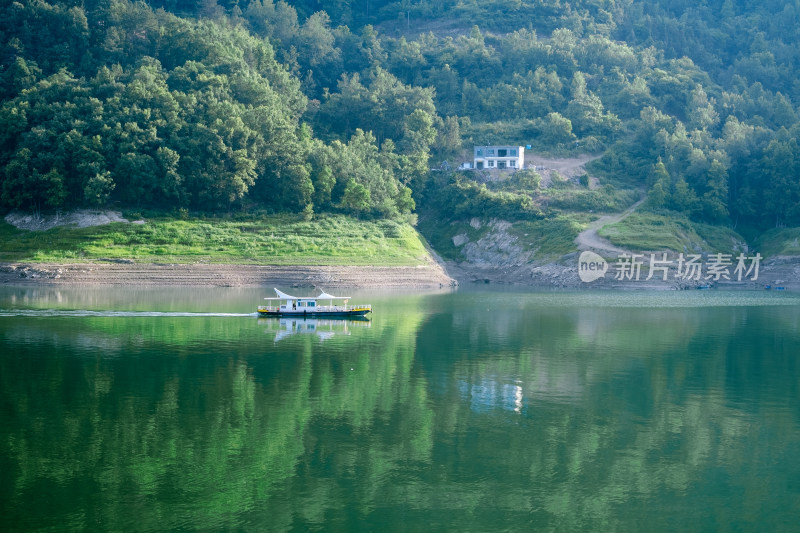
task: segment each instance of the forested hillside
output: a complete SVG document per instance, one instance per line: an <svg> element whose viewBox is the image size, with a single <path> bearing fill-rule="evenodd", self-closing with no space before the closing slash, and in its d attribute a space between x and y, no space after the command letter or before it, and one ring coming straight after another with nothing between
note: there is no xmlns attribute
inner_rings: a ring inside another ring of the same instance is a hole
<svg viewBox="0 0 800 533"><path fill-rule="evenodd" d="M223 18L184 18L129 1L51 2L32 0L7 4L2 8L2 66L0 92L4 100L0 113L0 167L2 171L2 203L7 207L37 210L102 205L113 202L126 206L196 209L210 211L237 209L254 205L277 211L309 212L328 209L394 218L414 209L409 189L399 184L392 167L397 156L390 148L380 151L371 133L355 132L341 143L323 144L300 119L308 105L299 80L277 61L271 43L250 33L245 25Z"/></svg>
<svg viewBox="0 0 800 533"><path fill-rule="evenodd" d="M18 0L2 7L0 85L0 162L3 204L6 208L49 209L109 203L212 211L253 208L304 213L335 211L373 217L403 217L418 207L450 218L493 214L516 220L552 219L565 212L619 210L647 193L646 210L719 225L760 228L800 224L800 152L798 148L800 81L799 2L618 0L398 1L153 0L148 4L117 0ZM538 175L526 171L505 182L480 185L471 173L429 172L443 160L456 161L475 143L531 144L537 152L555 155L593 154L600 157L590 169L598 181L559 182L545 190Z"/></svg>

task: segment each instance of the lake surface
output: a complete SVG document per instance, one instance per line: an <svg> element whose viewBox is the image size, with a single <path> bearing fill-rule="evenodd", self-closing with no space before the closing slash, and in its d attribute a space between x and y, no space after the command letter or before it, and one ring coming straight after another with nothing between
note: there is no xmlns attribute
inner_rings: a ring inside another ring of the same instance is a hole
<svg viewBox="0 0 800 533"><path fill-rule="evenodd" d="M234 289L0 288L0 531L163 531L167 530L324 531L796 531L800 507L800 299L791 293L694 291L617 293L473 291L430 293L356 293L353 303L372 303L375 313L369 322L258 319L252 313L267 291Z"/></svg>

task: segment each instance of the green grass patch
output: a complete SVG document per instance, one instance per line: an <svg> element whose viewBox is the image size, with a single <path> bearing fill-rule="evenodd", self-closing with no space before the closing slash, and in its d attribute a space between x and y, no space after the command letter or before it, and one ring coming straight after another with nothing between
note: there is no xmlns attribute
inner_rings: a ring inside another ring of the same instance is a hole
<svg viewBox="0 0 800 533"><path fill-rule="evenodd" d="M769 230L762 234L755 242L755 249L761 253L764 257L777 256L789 256L800 255L800 228L777 228Z"/></svg>
<svg viewBox="0 0 800 533"><path fill-rule="evenodd" d="M61 227L41 232L20 230L0 221L0 261L33 261L46 262L83 261L103 259L131 259L138 262L177 263L209 262L214 263L289 265L373 265L402 266L419 264L428 254L416 230L410 225L389 220L363 221L343 216L319 216L310 222L291 216L279 215L243 220L216 218L203 218L180 220L165 217L150 219L143 225L117 223L86 228Z"/></svg>
<svg viewBox="0 0 800 533"><path fill-rule="evenodd" d="M731 228L724 226L718 226L702 223L694 222L693 226L698 235L707 243L712 251L727 253L739 253L745 251L746 239Z"/></svg>
<svg viewBox="0 0 800 533"><path fill-rule="evenodd" d="M568 216L560 215L553 218L533 221L521 221L513 224L509 232L518 238L518 243L526 250L536 250L536 259L549 258L554 259L569 253L576 251L575 238L585 228L591 217L587 215L581 216Z"/></svg>
<svg viewBox="0 0 800 533"><path fill-rule="evenodd" d="M582 189L574 187L558 188L547 188L542 195L547 199L547 207L568 211L582 211L596 213L612 213L622 211L634 204L638 198L640 193L636 190L630 189L616 189L610 186L594 190Z"/></svg>
<svg viewBox="0 0 800 533"><path fill-rule="evenodd" d="M652 251L669 250L677 252L689 252L693 253L708 252L734 253L740 250L744 242L743 238L729 228L692 222L686 218L674 217L648 213L634 213L617 223L608 225L599 230L599 234L618 246L637 251Z"/></svg>

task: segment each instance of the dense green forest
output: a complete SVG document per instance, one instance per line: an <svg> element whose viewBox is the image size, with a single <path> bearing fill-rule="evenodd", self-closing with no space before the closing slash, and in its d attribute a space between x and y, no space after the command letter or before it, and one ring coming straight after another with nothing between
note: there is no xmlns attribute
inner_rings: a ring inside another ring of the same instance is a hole
<svg viewBox="0 0 800 533"><path fill-rule="evenodd" d="M109 204L218 212L247 209L300 213L339 212L378 218L409 218L417 208L449 217L492 215L521 220L552 218L557 211L619 210L646 192L649 211L716 224L762 228L800 224L799 80L795 74L800 66L800 2L619 0L413 1L153 0L147 4L125 0L17 0L0 7L0 176L4 209L44 210ZM471 173L429 171L443 160L460 162L474 143L531 144L537 152L555 155L593 154L600 157L590 167L600 186L566 182L546 192L532 170L501 183L480 184Z"/></svg>

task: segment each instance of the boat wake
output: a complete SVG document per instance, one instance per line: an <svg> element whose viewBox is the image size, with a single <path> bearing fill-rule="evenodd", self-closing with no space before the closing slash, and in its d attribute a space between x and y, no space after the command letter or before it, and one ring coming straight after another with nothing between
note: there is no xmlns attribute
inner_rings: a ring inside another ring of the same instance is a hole
<svg viewBox="0 0 800 533"><path fill-rule="evenodd" d="M81 310L41 309L0 309L0 317L250 317L257 316L257 313L230 313L208 312L167 312L145 311L103 311Z"/></svg>

